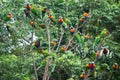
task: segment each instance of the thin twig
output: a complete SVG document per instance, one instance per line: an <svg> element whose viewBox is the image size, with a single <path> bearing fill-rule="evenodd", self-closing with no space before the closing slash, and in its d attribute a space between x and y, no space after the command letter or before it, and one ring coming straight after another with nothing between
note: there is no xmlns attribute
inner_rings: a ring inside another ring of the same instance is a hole
<svg viewBox="0 0 120 80"><path fill-rule="evenodd" d="M62 32L62 27L60 27L61 33L61 34L58 44L57 48L55 52L58 52L60 46L63 36L64 32Z"/></svg>
<svg viewBox="0 0 120 80"><path fill-rule="evenodd" d="M43 76L43 80L47 80L48 74L48 69L52 60L50 60L49 56L48 59L46 62L45 71ZM50 21L46 27L48 40L48 45L49 43L48 48L48 54L50 54L50 33L49 29Z"/></svg>
<svg viewBox="0 0 120 80"><path fill-rule="evenodd" d="M84 80L88 80L88 78L90 74L91 71L89 69L88 72Z"/></svg>
<svg viewBox="0 0 120 80"><path fill-rule="evenodd" d="M48 69L52 60L49 61L49 57L48 60L45 62L47 62L45 68L44 77L43 75L43 80L47 80L48 74Z"/></svg>
<svg viewBox="0 0 120 80"><path fill-rule="evenodd" d="M56 44L55 44L52 49L53 51L56 46Z"/></svg>
<svg viewBox="0 0 120 80"><path fill-rule="evenodd" d="M48 45L49 43L48 50L49 55L50 53L50 33L49 29L50 21L46 27L48 39Z"/></svg>
<svg viewBox="0 0 120 80"><path fill-rule="evenodd" d="M30 46L30 50L32 57L34 68L36 80L38 80L38 76L36 66L34 56L32 53L32 49L33 37L33 28L32 31L32 38Z"/></svg>

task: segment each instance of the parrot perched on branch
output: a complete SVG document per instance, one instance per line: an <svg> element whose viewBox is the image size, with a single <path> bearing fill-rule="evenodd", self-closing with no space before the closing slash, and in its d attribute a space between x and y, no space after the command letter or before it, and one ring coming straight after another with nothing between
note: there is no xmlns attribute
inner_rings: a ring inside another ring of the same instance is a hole
<svg viewBox="0 0 120 80"><path fill-rule="evenodd" d="M32 17L30 15L30 11L31 7L30 4L27 3L25 9L24 8L24 12L26 16L27 17Z"/></svg>
<svg viewBox="0 0 120 80"><path fill-rule="evenodd" d="M27 10L30 10L31 8L30 4L27 4L26 7Z"/></svg>
<svg viewBox="0 0 120 80"><path fill-rule="evenodd" d="M34 44L37 48L40 47L40 42L39 41L35 41Z"/></svg>
<svg viewBox="0 0 120 80"><path fill-rule="evenodd" d="M58 41L59 40L55 39L51 42L52 45L56 45Z"/></svg>
<svg viewBox="0 0 120 80"><path fill-rule="evenodd" d="M102 38L106 35L107 35L108 32L107 29L103 29L100 34L101 39Z"/></svg>
<svg viewBox="0 0 120 80"><path fill-rule="evenodd" d="M43 7L42 10L42 17L44 17L47 12L48 9L49 11L49 8L45 7Z"/></svg>
<svg viewBox="0 0 120 80"><path fill-rule="evenodd" d="M66 46L64 44L61 48L61 51L64 52L66 51Z"/></svg>
<svg viewBox="0 0 120 80"><path fill-rule="evenodd" d="M86 20L88 18L89 14L85 12L83 15L84 15L84 19Z"/></svg>
<svg viewBox="0 0 120 80"><path fill-rule="evenodd" d="M40 46L40 39L36 39L38 40L35 40L33 45L37 48L41 47Z"/></svg>
<svg viewBox="0 0 120 80"><path fill-rule="evenodd" d="M48 17L52 22L56 23L56 19L55 18L52 14L51 12L48 16Z"/></svg>
<svg viewBox="0 0 120 80"><path fill-rule="evenodd" d="M102 47L101 54L102 54L106 57L110 56L109 55L109 51L108 46L104 46L106 47Z"/></svg>
<svg viewBox="0 0 120 80"><path fill-rule="evenodd" d="M86 67L91 70L94 70L96 66L94 62L89 62L87 65L86 63Z"/></svg>
<svg viewBox="0 0 120 80"><path fill-rule="evenodd" d="M10 13L7 15L8 19L11 19L12 18L12 14Z"/></svg>
<svg viewBox="0 0 120 80"><path fill-rule="evenodd" d="M119 68L117 63L114 63L112 67L115 71L116 70Z"/></svg>
<svg viewBox="0 0 120 80"><path fill-rule="evenodd" d="M52 14L51 14L48 16L51 21L52 21L54 17L53 18Z"/></svg>
<svg viewBox="0 0 120 80"><path fill-rule="evenodd" d="M85 35L86 42L87 41L90 39L90 35L89 34Z"/></svg>
<svg viewBox="0 0 120 80"><path fill-rule="evenodd" d="M59 25L61 25L62 24L64 20L63 19L61 15L58 20Z"/></svg>
<svg viewBox="0 0 120 80"><path fill-rule="evenodd" d="M82 74L80 76L81 79L83 80L87 77L86 76L85 72L82 72Z"/></svg>
<svg viewBox="0 0 120 80"><path fill-rule="evenodd" d="M71 27L69 31L70 31L70 32L72 36L75 32L75 28L73 27Z"/></svg>
<svg viewBox="0 0 120 80"><path fill-rule="evenodd" d="M35 27L34 21L31 21L30 24L34 29Z"/></svg>

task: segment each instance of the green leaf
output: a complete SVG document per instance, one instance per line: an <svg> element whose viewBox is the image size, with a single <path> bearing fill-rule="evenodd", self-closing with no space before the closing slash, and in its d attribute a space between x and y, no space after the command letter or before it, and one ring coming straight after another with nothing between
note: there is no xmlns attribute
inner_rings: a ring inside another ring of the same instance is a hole
<svg viewBox="0 0 120 80"><path fill-rule="evenodd" d="M75 38L78 42L81 49L83 46L84 40L85 40L84 36L80 36L77 32L75 35Z"/></svg>
<svg viewBox="0 0 120 80"><path fill-rule="evenodd" d="M97 38L96 36L94 43L93 42L93 47L94 49L96 45L100 43L101 37L99 35Z"/></svg>

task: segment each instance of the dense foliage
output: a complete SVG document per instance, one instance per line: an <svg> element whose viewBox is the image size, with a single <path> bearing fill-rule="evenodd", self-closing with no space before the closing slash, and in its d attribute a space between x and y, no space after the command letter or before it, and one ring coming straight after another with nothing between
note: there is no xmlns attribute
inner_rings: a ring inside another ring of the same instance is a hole
<svg viewBox="0 0 120 80"><path fill-rule="evenodd" d="M120 74L119 62L120 58L120 18L120 4L119 0L0 0L0 80L119 80L120 78L119 74Z"/></svg>

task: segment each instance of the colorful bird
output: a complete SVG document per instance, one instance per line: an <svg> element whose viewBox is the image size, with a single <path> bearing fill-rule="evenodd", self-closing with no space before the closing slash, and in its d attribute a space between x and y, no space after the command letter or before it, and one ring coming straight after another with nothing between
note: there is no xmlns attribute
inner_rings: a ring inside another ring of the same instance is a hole
<svg viewBox="0 0 120 80"><path fill-rule="evenodd" d="M34 21L31 21L30 24L33 28L35 28Z"/></svg>
<svg viewBox="0 0 120 80"><path fill-rule="evenodd" d="M30 10L31 8L30 4L27 4L26 7L27 10Z"/></svg>
<svg viewBox="0 0 120 80"><path fill-rule="evenodd" d="M93 70L94 70L95 66L96 67L94 63L95 62L91 62L90 69Z"/></svg>
<svg viewBox="0 0 120 80"><path fill-rule="evenodd" d="M45 6L42 10L42 17L44 17L46 12L47 12L47 8Z"/></svg>
<svg viewBox="0 0 120 80"><path fill-rule="evenodd" d="M108 53L108 49L106 48L105 49L104 47L103 52L105 55Z"/></svg>
<svg viewBox="0 0 120 80"><path fill-rule="evenodd" d="M89 14L85 12L83 15L84 15L84 19L86 20L87 19Z"/></svg>
<svg viewBox="0 0 120 80"><path fill-rule="evenodd" d="M64 44L61 49L64 53L66 50L66 46Z"/></svg>
<svg viewBox="0 0 120 80"><path fill-rule="evenodd" d="M60 15L58 22L60 25L63 23L63 19Z"/></svg>
<svg viewBox="0 0 120 80"><path fill-rule="evenodd" d="M94 70L96 66L95 66L94 62L88 62L90 63L86 64L86 67L91 70Z"/></svg>
<svg viewBox="0 0 120 80"><path fill-rule="evenodd" d="M90 39L90 35L88 33L86 36L85 34L85 39L88 41Z"/></svg>
<svg viewBox="0 0 120 80"><path fill-rule="evenodd" d="M70 31L71 35L73 35L75 31L74 27L71 27L69 31Z"/></svg>
<svg viewBox="0 0 120 80"><path fill-rule="evenodd" d="M56 45L57 44L57 40L56 39L51 42L52 45Z"/></svg>
<svg viewBox="0 0 120 80"><path fill-rule="evenodd" d="M83 73L82 71L82 74L80 76L81 79L84 80L86 76L84 71Z"/></svg>
<svg viewBox="0 0 120 80"><path fill-rule="evenodd" d="M112 67L115 71L116 70L119 68L117 63L114 63Z"/></svg>
<svg viewBox="0 0 120 80"><path fill-rule="evenodd" d="M12 14L10 13L7 15L8 19L11 19L12 18Z"/></svg>
<svg viewBox="0 0 120 80"><path fill-rule="evenodd" d="M48 16L51 21L53 20L53 17L51 13L49 16Z"/></svg>
<svg viewBox="0 0 120 80"><path fill-rule="evenodd" d="M32 21L31 20L30 25L34 25L34 22Z"/></svg>
<svg viewBox="0 0 120 80"><path fill-rule="evenodd" d="M40 40L38 38L35 42L34 40L34 46L37 48L41 47L40 46Z"/></svg>

